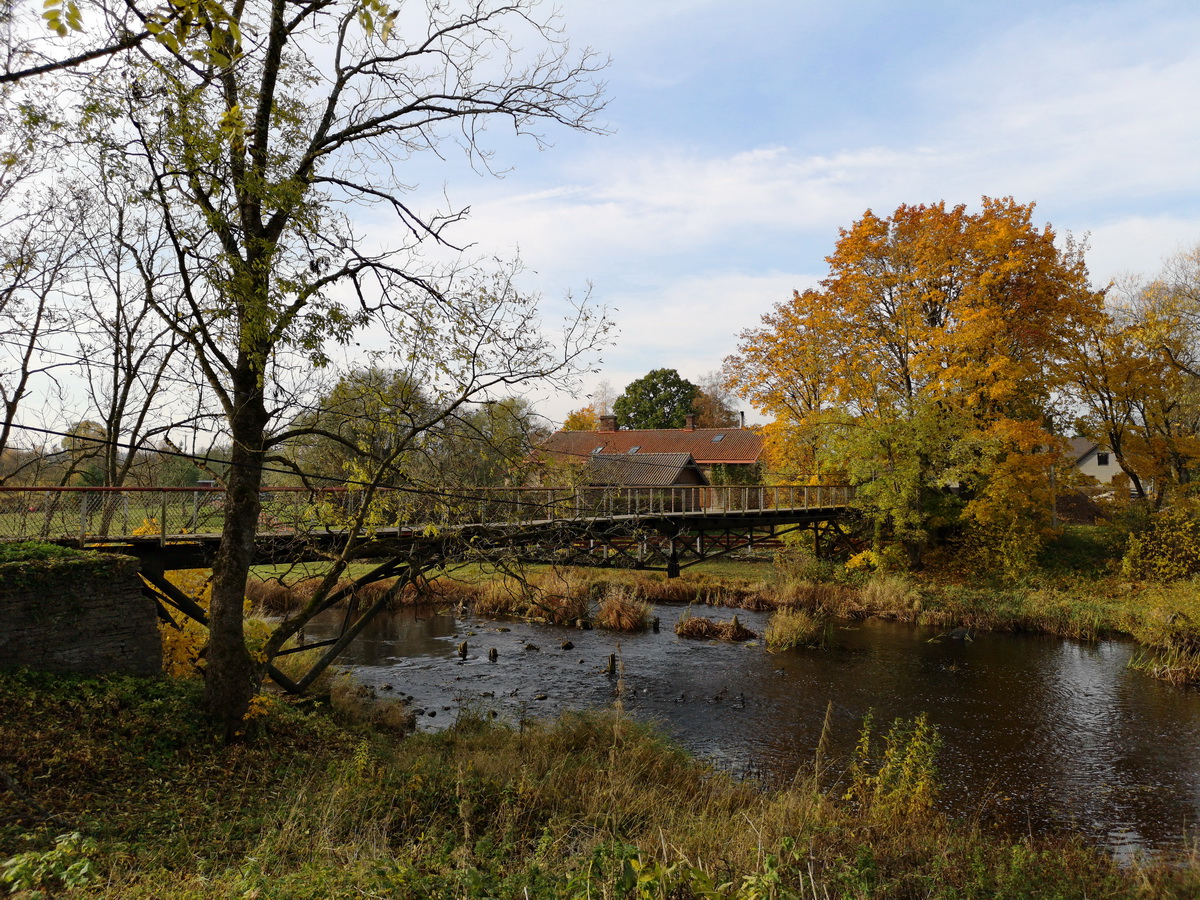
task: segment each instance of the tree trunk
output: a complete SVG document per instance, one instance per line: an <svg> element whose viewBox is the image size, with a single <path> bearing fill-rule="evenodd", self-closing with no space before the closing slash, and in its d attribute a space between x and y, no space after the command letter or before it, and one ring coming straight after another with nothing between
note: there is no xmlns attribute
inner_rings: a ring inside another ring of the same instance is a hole
<svg viewBox="0 0 1200 900"><path fill-rule="evenodd" d="M909 571L914 572L919 572L924 569L924 565L922 557L923 549L923 542L909 539L902 541L903 546L906 552Z"/></svg>
<svg viewBox="0 0 1200 900"><path fill-rule="evenodd" d="M214 558L208 643L206 653L205 706L214 723L223 729L226 740L232 740L240 733L246 711L262 680L262 666L251 659L245 645L243 611L246 581L253 558L261 503L259 495L262 484L263 439L267 420L259 378L246 361L244 352L235 373L235 407L231 422L232 454L227 483L224 524L220 546Z"/></svg>

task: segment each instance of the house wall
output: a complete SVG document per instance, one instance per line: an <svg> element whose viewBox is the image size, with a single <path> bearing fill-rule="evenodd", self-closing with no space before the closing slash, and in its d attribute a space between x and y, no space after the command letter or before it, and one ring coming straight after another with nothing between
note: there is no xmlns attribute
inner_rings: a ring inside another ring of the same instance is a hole
<svg viewBox="0 0 1200 900"><path fill-rule="evenodd" d="M1102 483L1110 483L1113 477L1121 472L1120 468L1116 461L1115 457L1111 452L1101 449L1097 451L1092 451L1075 463L1076 469L1082 474L1090 476ZM1108 465L1100 465L1100 455L1107 453Z"/></svg>
<svg viewBox="0 0 1200 900"><path fill-rule="evenodd" d="M161 673L161 642L154 603L142 594L138 560L131 557L88 553L65 559L0 564L0 668L28 667L39 671L81 674L117 673L152 676Z"/></svg>

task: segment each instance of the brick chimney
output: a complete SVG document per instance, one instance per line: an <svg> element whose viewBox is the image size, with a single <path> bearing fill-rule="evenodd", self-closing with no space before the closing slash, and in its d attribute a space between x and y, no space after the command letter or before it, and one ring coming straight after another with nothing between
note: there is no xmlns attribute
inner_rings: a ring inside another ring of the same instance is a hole
<svg viewBox="0 0 1200 900"><path fill-rule="evenodd" d="M616 415L603 415L599 417L599 432L614 432L617 430L616 423Z"/></svg>
<svg viewBox="0 0 1200 900"><path fill-rule="evenodd" d="M685 418L685 422L684 431L694 431L696 427L696 418L695 414L687 414Z"/></svg>

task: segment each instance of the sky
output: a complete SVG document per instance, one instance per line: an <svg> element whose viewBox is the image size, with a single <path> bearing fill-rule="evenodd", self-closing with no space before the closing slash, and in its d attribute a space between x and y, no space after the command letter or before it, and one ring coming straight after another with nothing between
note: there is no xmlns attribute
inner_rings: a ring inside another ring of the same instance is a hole
<svg viewBox="0 0 1200 900"><path fill-rule="evenodd" d="M522 287L542 294L551 324L568 290L606 306L620 331L578 396L542 396L537 408L554 422L584 403L601 378L619 390L653 368L672 367L693 381L714 370L771 307L821 280L840 227L848 227L869 209L886 216L903 203L963 203L976 210L983 195L1036 203L1035 222L1089 241L1089 269L1097 287L1124 273L1154 274L1169 255L1200 243L1200 3L1114 0L970 3L879 0L564 0L558 4L569 40L610 57L602 135L549 130L547 149L497 131L489 136L502 177L476 172L453 157L421 174L421 193L472 207L454 236L480 255L520 256L528 268Z"/></svg>

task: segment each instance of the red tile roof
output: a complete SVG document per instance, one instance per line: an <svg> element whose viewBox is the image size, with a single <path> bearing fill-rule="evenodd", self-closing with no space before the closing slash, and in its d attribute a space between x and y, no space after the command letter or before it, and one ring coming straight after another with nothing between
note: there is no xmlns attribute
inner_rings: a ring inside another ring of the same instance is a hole
<svg viewBox="0 0 1200 900"><path fill-rule="evenodd" d="M760 434L747 429L729 428L699 428L694 430L678 429L660 429L605 431L559 431L547 438L540 448L556 458L585 460L594 454L628 454L636 447L635 455L643 453L689 453L698 465L731 464L749 465L757 462L764 451Z"/></svg>

